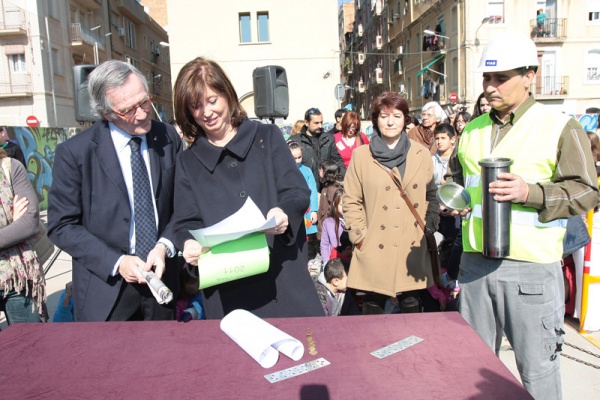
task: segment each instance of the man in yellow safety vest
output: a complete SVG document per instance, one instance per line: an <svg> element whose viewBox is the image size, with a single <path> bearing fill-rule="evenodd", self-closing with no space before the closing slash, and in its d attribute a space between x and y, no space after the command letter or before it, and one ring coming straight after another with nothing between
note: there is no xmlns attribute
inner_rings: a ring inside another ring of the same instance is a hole
<svg viewBox="0 0 600 400"><path fill-rule="evenodd" d="M530 92L539 64L535 43L527 37L513 32L506 32L486 44L477 72L483 73L483 92L493 110L468 123L463 132L456 154L450 162L446 178L464 186L471 196L470 208L461 213L464 217L462 232L464 252L462 257L458 279L461 289L459 311L490 348L498 353L503 331L513 348L523 385L535 399L561 399L559 356L563 340L564 290L561 263L567 216L584 214L599 203L598 186L588 138L577 121L560 112L536 102ZM510 254L503 258L490 258L483 256L482 227L487 216L482 214L482 195L486 190L493 195L496 202L511 202ZM492 157L513 159L510 173L498 173L498 180L483 189L479 160Z"/></svg>

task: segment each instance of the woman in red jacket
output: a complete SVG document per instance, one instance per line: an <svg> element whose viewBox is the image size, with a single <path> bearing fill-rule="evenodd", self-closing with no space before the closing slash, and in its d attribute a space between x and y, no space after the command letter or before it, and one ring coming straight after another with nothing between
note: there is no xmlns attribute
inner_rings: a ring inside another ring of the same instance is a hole
<svg viewBox="0 0 600 400"><path fill-rule="evenodd" d="M354 149L364 144L369 144L369 138L362 132L360 132L360 119L357 112L349 111L344 114L341 123L341 132L334 134L337 149L346 167L348 167Z"/></svg>

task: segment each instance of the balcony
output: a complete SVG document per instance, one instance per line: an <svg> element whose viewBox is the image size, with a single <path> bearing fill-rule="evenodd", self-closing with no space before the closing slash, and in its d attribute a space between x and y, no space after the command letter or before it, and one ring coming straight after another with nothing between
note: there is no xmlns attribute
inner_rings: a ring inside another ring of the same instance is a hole
<svg viewBox="0 0 600 400"><path fill-rule="evenodd" d="M564 42L567 36L566 27L566 18L547 18L539 25L537 24L537 20L535 19L530 20L531 36L535 43L552 42Z"/></svg>
<svg viewBox="0 0 600 400"><path fill-rule="evenodd" d="M111 2L112 6L117 8L123 15L131 20L136 24L146 24L146 14L144 10L144 7L135 0L113 0Z"/></svg>
<svg viewBox="0 0 600 400"><path fill-rule="evenodd" d="M383 1L381 0L376 0L372 5L373 16L376 17L382 16L381 15L383 7Z"/></svg>
<svg viewBox="0 0 600 400"><path fill-rule="evenodd" d="M569 86L569 76L542 76L536 80L536 84L534 90L536 97L563 97L568 94Z"/></svg>
<svg viewBox="0 0 600 400"><path fill-rule="evenodd" d="M75 0L75 2L80 4L88 8L93 10L101 8L102 4L102 0Z"/></svg>
<svg viewBox="0 0 600 400"><path fill-rule="evenodd" d="M28 96L32 96L32 88L31 73L12 73L7 76L5 75L0 78L0 98Z"/></svg>
<svg viewBox="0 0 600 400"><path fill-rule="evenodd" d="M424 37L423 50L426 51L441 52L445 52L446 46L446 42L450 40L440 36L434 35L426 35ZM444 34L436 32L437 34L442 35Z"/></svg>
<svg viewBox="0 0 600 400"><path fill-rule="evenodd" d="M21 9L17 7L8 7L4 8L0 14L0 35L5 36L9 35L22 34L27 34L27 30L25 12Z"/></svg>
<svg viewBox="0 0 600 400"><path fill-rule="evenodd" d="M105 48L104 41L106 37L99 35L98 30L92 31L85 27L83 27L81 23L71 23L70 40L72 46L77 46L81 45L85 43L93 46L95 42L101 50Z"/></svg>

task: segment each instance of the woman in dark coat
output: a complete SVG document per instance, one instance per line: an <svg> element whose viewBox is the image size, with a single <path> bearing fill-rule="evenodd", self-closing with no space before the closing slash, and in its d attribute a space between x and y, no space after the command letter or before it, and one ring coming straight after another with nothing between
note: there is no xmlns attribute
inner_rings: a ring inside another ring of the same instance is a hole
<svg viewBox="0 0 600 400"><path fill-rule="evenodd" d="M266 273L221 284L203 290L206 316L210 319L217 319L240 307L260 317L294 317L323 315L323 311L307 268L306 241L303 217L309 205L310 192L294 161L279 129L274 125L260 124L249 120L239 102L234 88L221 67L215 62L198 57L184 66L177 77L174 92L176 118L184 133L194 138L194 144L178 158L175 187L175 208L173 219L177 247L183 249L184 258L189 264L202 266L198 259L203 250L200 244L194 240L189 231L213 225L239 210L249 196L267 218L276 217L276 227L266 232L270 255L270 265Z"/></svg>

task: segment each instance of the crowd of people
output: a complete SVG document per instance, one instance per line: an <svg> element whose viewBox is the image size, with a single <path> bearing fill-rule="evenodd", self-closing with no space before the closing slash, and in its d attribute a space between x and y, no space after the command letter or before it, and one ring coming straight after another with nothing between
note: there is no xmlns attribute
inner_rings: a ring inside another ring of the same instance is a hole
<svg viewBox="0 0 600 400"><path fill-rule="evenodd" d="M506 33L485 46L479 68L483 90L470 114L464 107L449 116L437 102L425 103L419 115L410 115L407 101L397 93L385 92L376 97L371 108L372 137L362 133L360 117L355 111L336 110L334 127L325 133L322 113L315 107L308 109L286 140L276 125L250 121L226 72L215 62L199 56L182 67L174 85L175 126L152 120L148 84L143 74L128 63L112 60L99 65L88 78L91 103L99 118L93 126L57 146L48 203L48 238L73 257L73 281L61 299L57 320L98 321L221 319L234 309L243 308L260 317L297 317L458 310L492 350L497 351L503 333L514 348L523 384L535 398L561 398L558 356L563 335L564 289L560 264L567 217L582 215L599 204L596 170L588 138L577 121L537 103L529 91L539 64L534 43L528 38ZM21 163L3 157L0 221L3 254L0 260L0 293L9 323L42 320L45 295L42 271L26 241L37 232L38 205ZM210 250L196 240L190 231L214 225L238 211L250 199L274 226L264 231L269 253L268 271L199 290L202 255ZM483 256L481 202L486 189L496 201L511 203L510 257L498 258ZM465 210L453 210L438 202L437 189L448 181L458 183L470 193L471 203ZM482 188L479 160L489 157L507 157L515 160L510 173L502 173L488 188ZM151 271L173 291L177 301L160 304L150 290L143 275ZM442 271L432 264L427 238L437 231Z"/></svg>

